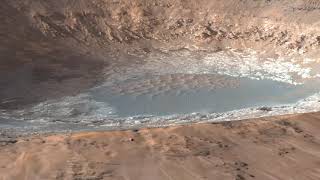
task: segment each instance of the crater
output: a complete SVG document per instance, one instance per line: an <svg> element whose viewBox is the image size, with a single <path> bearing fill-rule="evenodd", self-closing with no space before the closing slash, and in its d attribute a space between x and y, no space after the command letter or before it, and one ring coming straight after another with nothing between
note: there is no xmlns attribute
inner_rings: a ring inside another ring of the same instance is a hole
<svg viewBox="0 0 320 180"><path fill-rule="evenodd" d="M133 128L163 126L199 122L238 120L248 118L286 114L319 111L320 68L319 63L320 12L318 3L296 1L290 5L282 1L226 0L222 2L217 0L185 1L180 0L86 1L71 1L37 2L30 0L12 0L3 2L0 8L0 19L2 23L0 30L0 128L26 132L46 132L50 131L124 129Z"/></svg>

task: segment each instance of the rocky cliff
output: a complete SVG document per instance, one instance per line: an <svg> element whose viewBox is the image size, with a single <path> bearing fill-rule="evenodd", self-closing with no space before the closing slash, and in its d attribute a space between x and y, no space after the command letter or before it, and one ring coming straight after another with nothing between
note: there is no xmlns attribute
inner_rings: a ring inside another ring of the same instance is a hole
<svg viewBox="0 0 320 180"><path fill-rule="evenodd" d="M103 48L118 47L133 44L141 46L141 50L148 52L151 44L155 47L160 46L169 49L183 48L208 49L222 49L226 47L243 48L263 48L267 46L271 48L279 48L286 54L296 50L302 53L319 48L320 44L320 16L320 1L316 0L286 0L282 1L274 0L163 0L98 0L92 1L76 0L39 1L33 0L6 0L2 5L1 16L6 22L2 28L14 26L17 32L10 29L11 33L23 33L27 36L34 35L46 38L67 41L71 39L80 44L96 46ZM33 32L26 32L27 27L31 27Z"/></svg>

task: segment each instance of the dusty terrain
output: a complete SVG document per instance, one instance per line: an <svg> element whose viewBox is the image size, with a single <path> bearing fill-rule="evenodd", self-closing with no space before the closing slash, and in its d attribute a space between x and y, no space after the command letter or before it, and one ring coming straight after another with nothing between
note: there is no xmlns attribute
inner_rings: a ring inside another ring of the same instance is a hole
<svg viewBox="0 0 320 180"><path fill-rule="evenodd" d="M311 59L318 68L313 70L319 72L320 42L320 0L116 0L2 0L0 4L0 115L34 105L49 100L75 96L103 82L109 82L115 75L121 77L121 67L131 65L131 69L138 69L158 55L169 55L182 51L188 54L200 52L204 54L223 52L229 48L241 52L249 49L258 52L256 56L275 59L274 65L283 58ZM210 124L198 124L175 127L103 132L76 132L68 134L40 135L23 135L0 129L0 179L7 180L80 179L155 180L160 179L176 180L215 179L245 180L256 179L262 180L291 179L298 180L311 179L320 180L320 113L309 114L295 115ZM211 79L198 75L188 75L186 82L179 81L183 75L162 75L156 82L151 78L144 81L135 81L134 85L139 86L141 91L152 89L158 81L168 82L167 86L180 88L198 86L209 88L215 83L217 88L226 85L237 86L237 82L227 81L220 82L218 78ZM133 86L120 86L114 89L115 94L130 93ZM0 117L0 126L11 120ZM167 67L151 63L153 69ZM170 69L180 69L180 63ZM199 79L205 83L197 83L193 79ZM218 57L214 63L221 61ZM276 73L280 69L274 68ZM236 58L230 61L240 60ZM266 107L265 111L271 110ZM292 67L283 66L288 69Z"/></svg>
<svg viewBox="0 0 320 180"><path fill-rule="evenodd" d="M88 132L67 134L13 138L6 138L2 134L0 153L0 180L13 180L22 179L26 180L59 179L98 179L139 180L166 180L188 180L203 179L248 180L252 179L267 180L289 179L296 180L316 180L320 178L320 136L319 132L320 122L320 113L296 115L232 122L228 122L212 124L200 124L177 127L107 132Z"/></svg>

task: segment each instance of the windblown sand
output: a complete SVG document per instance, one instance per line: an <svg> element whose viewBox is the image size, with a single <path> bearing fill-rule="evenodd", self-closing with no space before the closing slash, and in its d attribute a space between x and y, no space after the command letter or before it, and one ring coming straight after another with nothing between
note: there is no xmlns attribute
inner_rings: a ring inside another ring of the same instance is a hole
<svg viewBox="0 0 320 180"><path fill-rule="evenodd" d="M154 95L165 94L165 93L173 90L178 91L184 91L202 89L206 88L209 92L219 88L228 87L235 87L239 86L239 80L236 78L232 78L227 76L219 75L212 75L190 74L166 74L168 75L153 76L142 79L135 80L128 83L124 83L111 87L112 93L115 95L137 95L135 96L146 94L150 94Z"/></svg>
<svg viewBox="0 0 320 180"><path fill-rule="evenodd" d="M308 179L320 179L320 113L311 113L313 114L294 115L242 121L211 124L199 124L177 127L107 132L87 132L71 134L33 136L14 139L2 136L2 145L0 149L0 180L12 180L23 179L27 180L60 179L106 179L129 180L174 180L219 179L233 180L256 179L262 180L277 179L293 179L297 180Z"/></svg>
<svg viewBox="0 0 320 180"><path fill-rule="evenodd" d="M182 90L197 87L215 90L222 87L235 87L238 82L216 77L212 79L201 75L180 75L189 71L195 74L201 72L214 70L235 76L266 77L284 82L291 81L293 76L297 75L296 79L319 77L320 17L320 0L284 0L280 1L262 0L75 0L38 1L34 0L3 0L0 4L0 113L7 115L7 110L17 110L43 102L78 95L104 82L104 78L120 80L128 76L126 66L130 65L135 72L145 72L144 67L157 73L168 69L178 75L173 76L160 73L161 78L136 81L131 86L121 85L113 89L114 95L143 93L148 91L165 94L169 89L177 88ZM16 137L0 128L0 180L45 180L49 179L74 180L86 179L149 180L190 180L207 179L228 180L273 179L320 180L320 113L303 114L216 124L199 124L176 127L125 131L91 132L51 135L40 135ZM224 58L223 52L232 49L257 53L253 56L236 55L232 58ZM185 59L200 51L206 53L201 65L196 58ZM172 53L178 54L184 52L180 58L169 61L162 57L170 57ZM45 113L59 114L65 120L64 115L59 108ZM4 126L11 118L0 119ZM61 104L53 103L54 108ZM267 60L260 61L260 56ZM159 57L152 54L162 54Z"/></svg>

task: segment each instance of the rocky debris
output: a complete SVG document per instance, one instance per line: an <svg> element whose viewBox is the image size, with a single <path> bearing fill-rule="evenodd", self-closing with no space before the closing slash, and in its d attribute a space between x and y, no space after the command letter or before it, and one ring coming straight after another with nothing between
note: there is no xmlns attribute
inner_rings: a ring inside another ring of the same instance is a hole
<svg viewBox="0 0 320 180"><path fill-rule="evenodd" d="M277 122L278 124L283 126L290 127L297 133L302 133L303 131L298 125L297 123L293 123L289 121L283 120L284 121L279 121Z"/></svg>
<svg viewBox="0 0 320 180"><path fill-rule="evenodd" d="M29 23L46 37L61 40L68 38L73 39L77 42L88 46L111 49L118 47L123 51L130 51L139 47L143 49L151 44L156 47L160 43L162 47L187 47L196 46L208 49L214 49L227 46L238 48L244 43L253 48L265 45L274 48L278 47L283 54L311 51L319 47L319 22L320 11L318 2L308 1L301 3L297 0L293 2L288 0L284 1L255 1L227 0L222 3L217 0L188 1L176 0L143 0L123 1L103 0L93 1L70 1L64 2L60 0L53 2L36 2L28 0L23 3L19 0L14 0L7 3L30 21ZM302 15L300 11L312 11L312 13Z"/></svg>
<svg viewBox="0 0 320 180"><path fill-rule="evenodd" d="M261 107L259 108L258 109L258 110L265 111L269 112L272 111L272 107Z"/></svg>
<svg viewBox="0 0 320 180"><path fill-rule="evenodd" d="M5 145L3 146L7 145L14 144L18 142L17 139L13 138L0 138L0 145Z"/></svg>
<svg viewBox="0 0 320 180"><path fill-rule="evenodd" d="M18 138L20 138L21 134L18 133L20 132L16 132L13 130L0 130L0 146L4 146L14 144L18 142Z"/></svg>
<svg viewBox="0 0 320 180"><path fill-rule="evenodd" d="M245 180L246 178L239 174L236 175L236 180Z"/></svg>
<svg viewBox="0 0 320 180"><path fill-rule="evenodd" d="M244 180L248 178L246 177L251 178L255 178L255 175L251 174L248 172L249 168L249 164L245 163L247 162L240 161L236 161L234 164L234 168L236 169L236 180Z"/></svg>
<svg viewBox="0 0 320 180"><path fill-rule="evenodd" d="M287 147L283 148L280 148L278 154L278 155L283 157L284 156L290 153L295 151L297 149L294 147Z"/></svg>

